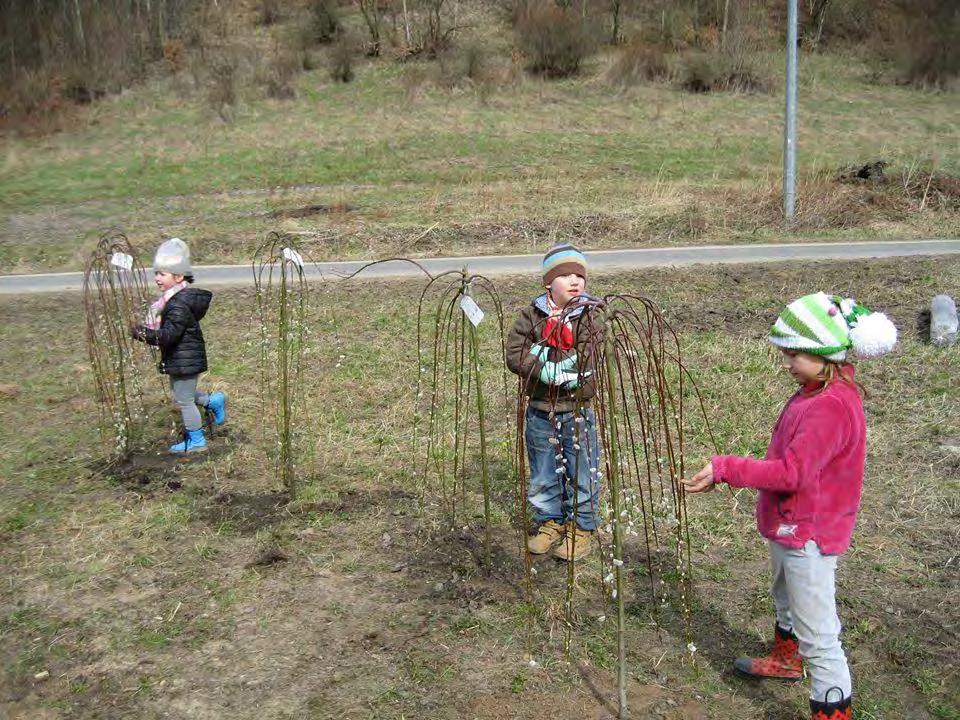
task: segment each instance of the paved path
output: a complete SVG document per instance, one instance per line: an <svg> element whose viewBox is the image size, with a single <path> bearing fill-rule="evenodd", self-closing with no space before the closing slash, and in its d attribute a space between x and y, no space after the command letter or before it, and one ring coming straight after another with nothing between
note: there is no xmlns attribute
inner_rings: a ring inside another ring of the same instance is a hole
<svg viewBox="0 0 960 720"><path fill-rule="evenodd" d="M590 251L588 255L592 274L657 266L678 266L700 264L776 262L794 260L849 259L960 254L960 239L935 240L711 246ZM489 276L519 274L535 275L539 271L542 255L508 255L502 256L457 257L417 259L432 274L467 267L470 272ZM83 273L66 273L0 276L0 294L23 294L82 290ZM250 265L195 266L194 270L199 286L253 286L253 275ZM350 275L365 265L365 261L308 263L305 268L308 279L338 280ZM411 277L421 276L421 271L413 264L401 261L389 261L369 268L357 277L364 279Z"/></svg>

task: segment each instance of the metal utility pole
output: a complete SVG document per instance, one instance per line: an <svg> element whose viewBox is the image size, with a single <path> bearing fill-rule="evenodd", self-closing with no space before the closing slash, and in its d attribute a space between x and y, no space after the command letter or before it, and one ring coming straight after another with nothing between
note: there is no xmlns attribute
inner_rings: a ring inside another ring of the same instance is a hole
<svg viewBox="0 0 960 720"><path fill-rule="evenodd" d="M796 110L797 88L798 26L798 15L797 0L788 0L786 71L786 92L784 138L784 165L783 178L785 223L789 227L793 222L795 210L796 150Z"/></svg>

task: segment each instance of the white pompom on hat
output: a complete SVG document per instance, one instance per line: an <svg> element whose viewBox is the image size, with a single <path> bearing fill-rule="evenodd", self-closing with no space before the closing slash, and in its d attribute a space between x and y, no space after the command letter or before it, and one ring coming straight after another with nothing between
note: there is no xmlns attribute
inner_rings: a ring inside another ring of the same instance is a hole
<svg viewBox="0 0 960 720"><path fill-rule="evenodd" d="M769 335L770 342L779 347L805 352L839 362L847 359L848 350L853 349L859 358L871 358L880 356L892 350L897 340L897 329L885 314L872 311L851 298L843 298L819 292L795 300L780 314Z"/></svg>
<svg viewBox="0 0 960 720"><path fill-rule="evenodd" d="M894 324L885 314L876 312L859 316L850 331L850 339L854 352L861 358L871 358L878 357L891 351L897 343L897 330Z"/></svg>
<svg viewBox="0 0 960 720"><path fill-rule="evenodd" d="M153 271L166 271L176 275L192 275L192 270L189 246L179 238L171 238L160 245L156 252L153 264Z"/></svg>

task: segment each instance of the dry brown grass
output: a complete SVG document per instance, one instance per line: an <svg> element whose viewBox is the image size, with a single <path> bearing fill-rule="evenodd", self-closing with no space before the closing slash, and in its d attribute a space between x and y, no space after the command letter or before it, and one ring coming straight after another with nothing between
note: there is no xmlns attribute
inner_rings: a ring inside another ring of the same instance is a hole
<svg viewBox="0 0 960 720"><path fill-rule="evenodd" d="M453 533L441 532L430 503L420 515L409 447L416 361L408 353L420 288L413 283L356 283L318 287L311 319L312 346L305 378L307 447L301 465L305 495L298 505L285 508L273 482L251 369L257 364L252 292L220 290L204 327L213 362L203 384L229 393L231 418L208 456L174 464L146 452L127 474L103 466L93 421L96 412L81 342L63 330L79 323L79 311L69 296L0 299L0 361L23 398L0 396L0 453L7 479L0 490L0 561L11 573L0 589L0 714L40 718L51 706L71 717L92 717L103 711L140 718L219 716L258 718L542 717L543 712L601 714L611 691L611 638L593 566L586 564L578 583L573 668L564 663L559 605L565 569L539 562L534 607L524 605L508 500L496 504L498 565L488 577L477 563L479 526L472 517ZM592 292L642 292L658 301L681 334L685 356L701 387L722 450L761 453L789 388L762 338L782 303L817 288L853 295L896 319L902 339L897 353L858 368L868 392L869 452L866 494L853 549L843 558L839 574L840 609L863 717L908 717L908 712L947 713L960 704L955 692L957 605L951 602L957 538L958 459L948 442L960 436L954 357L919 340L915 318L934 292L960 284L960 263L952 258L651 270L591 278ZM631 702L640 716L792 719L805 709L803 686L757 687L728 673L730 654L758 650L770 629L765 550L754 529L751 493L714 493L690 504L697 594L695 667L690 664L682 620L645 604L646 578L634 576L630 617ZM496 279L511 315L536 292L536 279ZM172 409L157 389L149 449L164 446ZM711 452L700 427L688 435L688 469ZM280 547L291 559L266 566L250 565L270 547ZM501 478L498 497L509 498L512 486ZM536 619L528 645L525 617Z"/></svg>
<svg viewBox="0 0 960 720"><path fill-rule="evenodd" d="M813 231L862 227L887 222L898 222L923 212L954 214L960 207L960 179L939 172L907 168L894 170L892 174L868 179L824 173L814 177L801 178L797 185L796 216L792 227L796 231ZM783 202L782 190L778 183L745 195L734 193L727 196L742 221L759 227L781 223Z"/></svg>
<svg viewBox="0 0 960 720"><path fill-rule="evenodd" d="M637 36L621 47L606 74L607 81L614 85L625 87L632 86L642 82L659 81L671 79L671 68L665 52L660 46L646 42L641 37Z"/></svg>

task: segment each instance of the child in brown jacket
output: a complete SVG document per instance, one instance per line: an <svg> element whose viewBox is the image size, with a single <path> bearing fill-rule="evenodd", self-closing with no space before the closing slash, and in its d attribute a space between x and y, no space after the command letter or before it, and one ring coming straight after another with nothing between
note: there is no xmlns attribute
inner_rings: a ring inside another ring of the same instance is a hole
<svg viewBox="0 0 960 720"><path fill-rule="evenodd" d="M549 249L543 260L543 284L546 291L522 311L507 339L506 360L508 368L523 379L528 400L524 432L530 475L527 497L540 528L527 542L529 552L542 555L553 549L553 556L566 561L585 556L591 551L592 536L599 523L598 502L600 483L596 421L590 402L596 391L589 341L601 338L600 324L594 321L596 300L586 293L587 262L583 253L571 244L561 244Z"/></svg>

